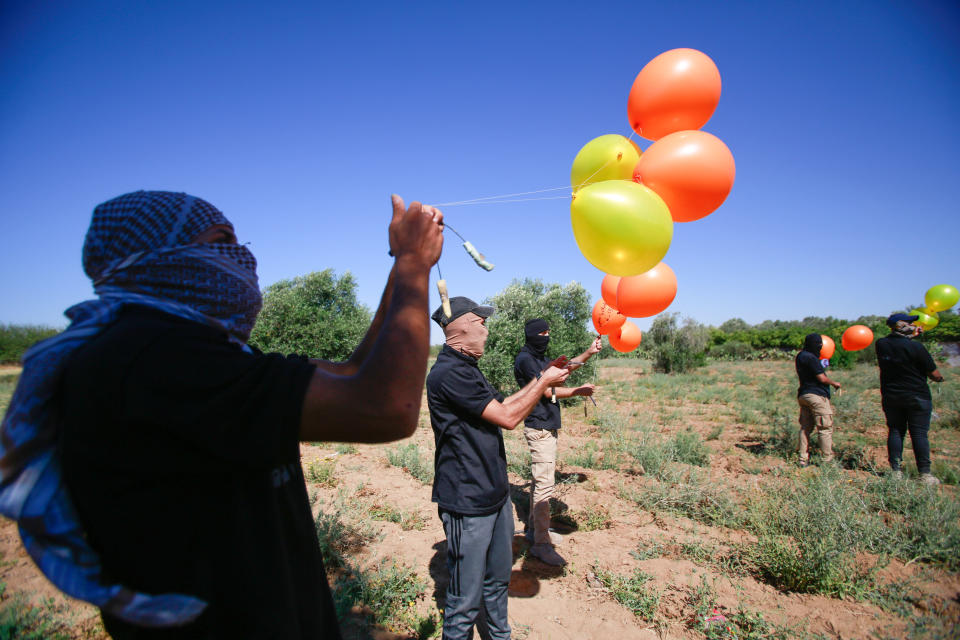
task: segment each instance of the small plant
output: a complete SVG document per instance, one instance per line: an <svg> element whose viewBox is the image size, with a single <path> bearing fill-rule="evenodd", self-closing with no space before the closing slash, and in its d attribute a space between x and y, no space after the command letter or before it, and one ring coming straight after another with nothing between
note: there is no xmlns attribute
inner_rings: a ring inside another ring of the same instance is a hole
<svg viewBox="0 0 960 640"><path fill-rule="evenodd" d="M636 549L630 552L631 556L640 561L649 559L662 557L664 552L664 548L662 544L657 542L641 542Z"/></svg>
<svg viewBox="0 0 960 640"><path fill-rule="evenodd" d="M337 481L335 476L336 460L322 460L313 462L308 465L307 480L312 483L327 487L335 487Z"/></svg>
<svg viewBox="0 0 960 640"><path fill-rule="evenodd" d="M41 640L69 640L70 636L68 626L56 618L66 607L56 605L53 599L49 599L39 606L31 604L24 593L17 593L0 604L0 638L4 639ZM5 582L2 588L5 592Z"/></svg>
<svg viewBox="0 0 960 640"><path fill-rule="evenodd" d="M598 452L599 446L596 441L590 440L575 449L569 454L564 459L565 464L590 469L598 468Z"/></svg>
<svg viewBox="0 0 960 640"><path fill-rule="evenodd" d="M600 582L607 588L616 600L637 616L648 621L653 621L659 608L660 594L655 590L649 589L646 585L653 577L637 569L631 576L624 576L603 570L597 569L595 573Z"/></svg>
<svg viewBox="0 0 960 640"><path fill-rule="evenodd" d="M426 521L418 512L401 510L389 505L378 502L371 506L369 512L371 517L375 520L392 522L400 525L402 529L406 531L413 530L421 530L425 527Z"/></svg>
<svg viewBox="0 0 960 640"><path fill-rule="evenodd" d="M347 455L356 453L358 450L356 446L352 444L348 443L338 443L335 448L336 452L341 455Z"/></svg>
<svg viewBox="0 0 960 640"><path fill-rule="evenodd" d="M705 439L707 441L717 440L724 430L724 425L715 425L710 431L707 435Z"/></svg>
<svg viewBox="0 0 960 640"><path fill-rule="evenodd" d="M699 435L695 432L691 430L686 430L681 432L676 433L670 444L672 449L672 459L676 461L697 466L707 466L709 463L709 450Z"/></svg>
<svg viewBox="0 0 960 640"><path fill-rule="evenodd" d="M427 583L410 568L392 563L388 565L365 570L350 566L345 574L335 582L332 589L338 617L343 618L353 610L366 611L371 624L379 625L393 632L406 632L424 626L424 620L417 615L414 606L417 599L427 590Z"/></svg>
<svg viewBox="0 0 960 640"><path fill-rule="evenodd" d="M607 508L601 505L589 506L581 510L572 512L568 515L576 522L577 528L581 531L591 531L609 528L612 524L611 514Z"/></svg>
<svg viewBox="0 0 960 640"><path fill-rule="evenodd" d="M398 448L387 451L387 457L390 464L401 468L406 471L412 476L425 484L429 484L433 482L434 474L434 470L432 462L421 459L419 447L415 443L411 442L397 447Z"/></svg>

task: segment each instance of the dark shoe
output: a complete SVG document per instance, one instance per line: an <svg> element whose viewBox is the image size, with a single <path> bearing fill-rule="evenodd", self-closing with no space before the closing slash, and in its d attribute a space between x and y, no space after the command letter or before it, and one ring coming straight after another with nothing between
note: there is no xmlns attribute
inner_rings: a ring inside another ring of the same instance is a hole
<svg viewBox="0 0 960 640"><path fill-rule="evenodd" d="M557 553L551 544L542 543L535 544L531 547L529 552L532 556L549 565L554 566L566 566L566 560Z"/></svg>

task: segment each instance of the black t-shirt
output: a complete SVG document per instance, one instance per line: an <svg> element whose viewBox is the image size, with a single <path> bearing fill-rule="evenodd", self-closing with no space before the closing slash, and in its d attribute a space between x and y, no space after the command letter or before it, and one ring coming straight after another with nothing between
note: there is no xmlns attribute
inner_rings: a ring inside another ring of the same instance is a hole
<svg viewBox="0 0 960 640"><path fill-rule="evenodd" d="M824 369L819 358L815 355L807 351L801 351L797 356L795 362L795 366L799 381L798 396L809 394L814 394L829 398L830 396L830 385L817 381L817 375L825 373Z"/></svg>
<svg viewBox="0 0 960 640"><path fill-rule="evenodd" d="M876 341L875 348L880 371L881 393L884 398L902 398L918 396L929 399L931 397L926 375L936 370L936 365L924 346L920 343L898 334L893 333Z"/></svg>
<svg viewBox="0 0 960 640"><path fill-rule="evenodd" d="M105 579L150 594L174 592L196 596L209 604L199 619L186 627L164 630L142 629L104 614L105 629L115 638L262 638L293 639L340 638L339 630L322 562L299 459L298 431L303 398L314 368L305 358L247 353L218 330L142 307L128 307L116 322L71 356L61 382L63 474L92 547L101 555Z"/></svg>
<svg viewBox="0 0 960 640"><path fill-rule="evenodd" d="M443 509L465 515L485 515L498 511L508 498L509 491L504 444L500 427L482 419L480 414L492 400L503 401L503 396L493 388L480 371L476 359L444 345L426 380L428 404L435 438L435 475L432 498Z"/></svg>
<svg viewBox="0 0 960 640"><path fill-rule="evenodd" d="M542 396L530 414L524 421L525 426L532 428L556 430L561 427L561 413L559 403L554 403L548 398ZM552 359L545 356L539 357L524 347L516 356L514 366L514 374L519 387L523 388L541 372Z"/></svg>

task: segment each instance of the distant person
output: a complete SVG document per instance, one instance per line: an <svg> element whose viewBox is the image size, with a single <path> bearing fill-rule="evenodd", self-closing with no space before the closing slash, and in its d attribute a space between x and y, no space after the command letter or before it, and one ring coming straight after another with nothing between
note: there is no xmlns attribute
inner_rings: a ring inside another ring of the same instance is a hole
<svg viewBox="0 0 960 640"><path fill-rule="evenodd" d="M66 331L27 352L23 373L2 426L0 511L19 522L23 544L42 570L61 590L99 606L106 631L115 638L340 638L300 463L299 441L388 441L410 436L416 427L429 347L428 273L442 251L442 213L414 202L409 208L395 195L388 239L395 259L380 305L365 338L345 363L261 353L246 343L261 305L255 258L237 239L233 225L211 204L183 193L142 191L117 197L96 207L83 247L83 264L98 297L70 308L65 314L73 321Z"/></svg>
<svg viewBox="0 0 960 640"><path fill-rule="evenodd" d="M483 638L506 640L512 636L507 614L508 589L512 564L513 512L501 429L513 429L532 411L548 388L562 383L570 373L568 369L556 366L563 363L563 358L550 363L519 391L505 399L486 379L478 367L488 335L485 320L494 312L492 307L479 305L467 297L450 298L450 317L439 308L431 315L445 333L445 343L427 377L427 398L436 447L432 500L437 503L446 536L449 579L444 610L443 640L464 640L473 637L473 626L477 625Z"/></svg>
<svg viewBox="0 0 960 640"><path fill-rule="evenodd" d="M595 389L594 384L586 384L576 388L559 387L546 389L530 415L525 418L524 434L530 450L532 471L530 506L526 536L532 544L530 554L551 566L562 566L566 564L565 559L556 552L554 545L560 541L560 535L550 532L550 499L554 495L555 473L559 430L561 426L561 411L556 399L568 398L574 396L592 396ZM519 387L525 387L550 362L545 353L550 340L549 324L541 318L527 320L524 327L525 343L515 358L514 374ZM588 349L571 361L571 365L584 363L601 349L601 340L597 336Z"/></svg>
<svg viewBox="0 0 960 640"><path fill-rule="evenodd" d="M840 390L841 385L827 377L820 358L823 340L819 333L812 333L805 337L804 346L795 358L795 367L799 380L799 386L797 394L800 408L799 423L799 465L805 468L809 463L809 440L814 428L818 433L823 462L830 462L834 459L832 447L833 411L830 401L830 386Z"/></svg>
<svg viewBox="0 0 960 640"><path fill-rule="evenodd" d="M932 399L926 378L942 383L943 379L926 347L912 339L920 334L920 328L911 324L920 316L899 313L889 316L886 322L891 331L889 335L876 341L875 347L880 374L882 405L888 428L887 450L893 476L902 477L901 464L904 440L908 430L921 482L931 485L940 484L940 480L931 473L930 449L928 434L932 410Z"/></svg>

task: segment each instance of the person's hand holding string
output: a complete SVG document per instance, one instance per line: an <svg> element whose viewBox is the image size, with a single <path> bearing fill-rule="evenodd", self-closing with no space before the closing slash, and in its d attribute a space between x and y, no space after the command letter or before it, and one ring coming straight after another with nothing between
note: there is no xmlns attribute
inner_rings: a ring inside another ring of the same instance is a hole
<svg viewBox="0 0 960 640"><path fill-rule="evenodd" d="M443 215L441 211L431 206L413 202L409 207L405 207L403 200L399 195L392 195L393 216L389 226L389 235L390 251L397 261L411 259L428 269L436 263L441 255L443 243Z"/></svg>

